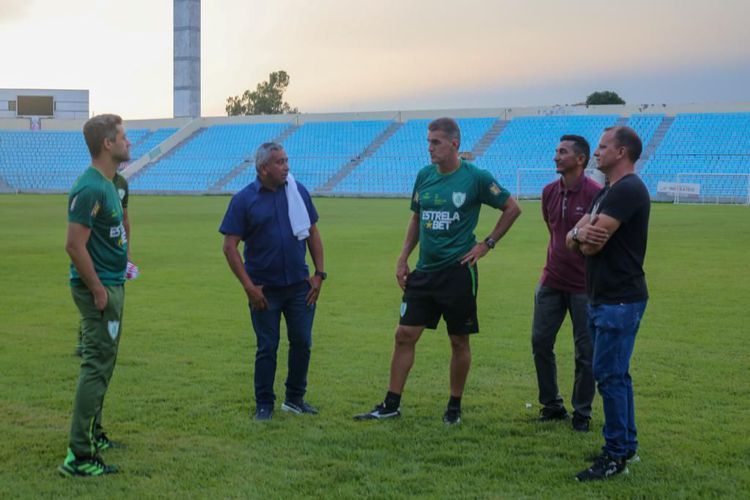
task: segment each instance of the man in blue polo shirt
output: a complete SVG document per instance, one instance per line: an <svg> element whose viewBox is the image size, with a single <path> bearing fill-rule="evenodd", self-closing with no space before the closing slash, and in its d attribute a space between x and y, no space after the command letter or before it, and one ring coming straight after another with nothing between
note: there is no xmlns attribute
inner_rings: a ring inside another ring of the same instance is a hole
<svg viewBox="0 0 750 500"><path fill-rule="evenodd" d="M307 190L289 176L288 158L281 144L271 142L260 145L255 158L257 179L233 196L219 230L224 236L223 250L230 268L241 284L248 298L252 322L257 340L254 381L256 404L255 420L270 420L273 413L275 395L273 390L280 333L280 322L282 313L286 321L289 344L286 395L282 410L297 414L315 414L319 411L304 400L310 356L312 328L316 304L325 277L322 239L316 225L318 215ZM305 259L307 246L316 269L311 277ZM239 241L244 241L244 266L238 250Z"/></svg>

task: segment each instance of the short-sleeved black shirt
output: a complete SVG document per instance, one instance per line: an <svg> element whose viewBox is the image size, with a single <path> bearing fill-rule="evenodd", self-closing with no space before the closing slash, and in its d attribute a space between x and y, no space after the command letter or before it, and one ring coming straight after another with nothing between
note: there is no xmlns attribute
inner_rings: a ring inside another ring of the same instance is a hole
<svg viewBox="0 0 750 500"><path fill-rule="evenodd" d="M604 214L620 221L620 226L610 238L599 253L586 257L586 281L588 297L592 305L640 302L648 299L648 293L643 266L647 245L648 226L650 211L650 199L646 186L636 174L628 174L613 185L603 188L593 201L589 211L591 215Z"/></svg>

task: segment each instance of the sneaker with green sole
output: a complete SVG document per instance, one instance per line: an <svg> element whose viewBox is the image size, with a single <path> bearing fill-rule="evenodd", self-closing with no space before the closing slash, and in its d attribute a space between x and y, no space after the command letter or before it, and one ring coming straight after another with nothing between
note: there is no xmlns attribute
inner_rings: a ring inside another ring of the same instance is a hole
<svg viewBox="0 0 750 500"><path fill-rule="evenodd" d="M79 458L68 448L68 454L62 465L58 466L58 472L65 477L85 477L98 476L106 474L113 474L118 472L118 467L111 465L106 465L101 458L97 455L90 457Z"/></svg>
<svg viewBox="0 0 750 500"><path fill-rule="evenodd" d="M110 440L106 434L102 432L102 434L94 439L94 442L98 451L104 451L110 449L122 449L127 447L123 444L115 441Z"/></svg>

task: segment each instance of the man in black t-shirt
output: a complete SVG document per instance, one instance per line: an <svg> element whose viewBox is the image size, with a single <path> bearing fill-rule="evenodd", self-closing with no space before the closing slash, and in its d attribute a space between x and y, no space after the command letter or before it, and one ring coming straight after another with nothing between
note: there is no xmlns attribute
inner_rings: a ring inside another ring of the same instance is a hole
<svg viewBox="0 0 750 500"><path fill-rule="evenodd" d="M601 171L606 175L607 184L594 199L588 212L567 235L566 242L569 248L580 250L586 257L586 288L589 299L588 320L594 348L593 371L603 403L605 418L603 452L589 468L576 475L578 481L600 480L627 471L627 463L638 460L632 384L629 367L637 331L647 303L648 295L643 266L646 251L650 203L648 190L635 172L635 164L642 150L642 143L636 132L626 126L606 128L594 155Z"/></svg>

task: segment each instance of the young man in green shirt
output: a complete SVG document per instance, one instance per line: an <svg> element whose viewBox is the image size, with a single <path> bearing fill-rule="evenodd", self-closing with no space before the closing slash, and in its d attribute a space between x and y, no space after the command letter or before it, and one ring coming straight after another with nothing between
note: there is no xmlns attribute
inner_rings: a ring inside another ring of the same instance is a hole
<svg viewBox="0 0 750 500"><path fill-rule="evenodd" d="M135 279L139 274L138 268L132 261L131 256L131 233L128 213L129 187L128 183L124 176L116 171L113 181L119 198L121 202L123 214L123 225L128 243L128 262L126 276L127 280ZM83 327L79 322L78 343L75 352L75 356L82 357L83 353Z"/></svg>
<svg viewBox="0 0 750 500"><path fill-rule="evenodd" d="M71 260L70 281L73 299L80 312L83 336L83 353L74 405L67 458L57 470L64 476L95 476L116 472L116 467L105 465L99 452L117 445L108 439L102 428L101 419L103 402L114 368L120 338L124 299L124 286L128 250L127 233L123 224L123 208L113 180L119 164L130 159L129 152L130 145L120 117L115 115L98 115L87 121L82 130L92 158L92 164L76 181L69 195L68 208L68 226L66 248Z"/></svg>
<svg viewBox="0 0 750 500"><path fill-rule="evenodd" d="M355 416L355 420L377 420L400 416L400 399L415 356L415 346L425 328L435 329L441 316L445 319L452 349L450 368L450 397L443 421L449 425L459 424L461 420L461 399L471 363L469 335L478 332L476 301L478 278L476 262L489 252L506 233L520 214L520 209L509 193L497 183L491 174L459 158L460 131L456 122L449 118L439 118L428 125L429 152L433 163L419 171L413 192L411 206L413 214L408 226L405 241L397 263L396 278L404 293L401 308L401 318L395 334L395 345L391 363L389 388L384 401L369 412ZM474 233L482 203L501 210L502 214L488 237L477 244ZM416 270L410 273L407 259L419 242L420 249Z"/></svg>

